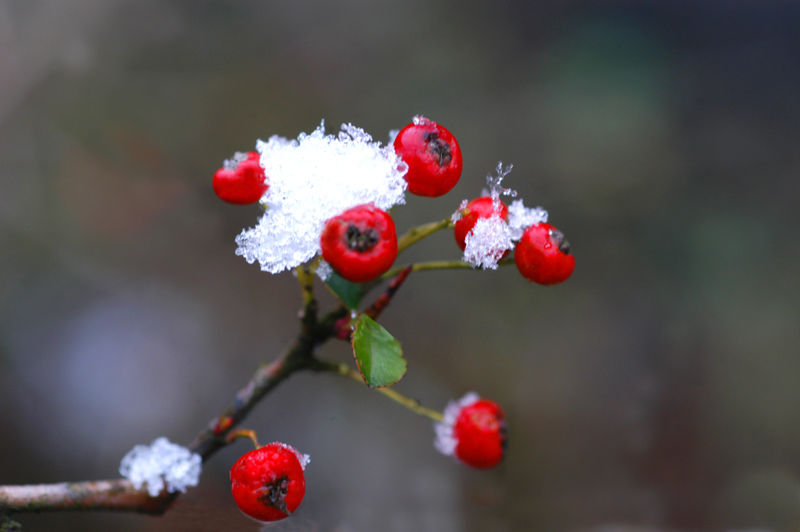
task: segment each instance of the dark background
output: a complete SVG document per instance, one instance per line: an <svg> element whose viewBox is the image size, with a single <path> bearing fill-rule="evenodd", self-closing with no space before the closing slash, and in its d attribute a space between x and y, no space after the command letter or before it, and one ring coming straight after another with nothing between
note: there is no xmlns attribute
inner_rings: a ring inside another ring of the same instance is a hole
<svg viewBox="0 0 800 532"><path fill-rule="evenodd" d="M512 267L496 272L434 272L413 274L382 321L403 343L410 370L397 389L436 409L471 389L502 403L511 424L510 450L504 465L490 472L469 471L433 450L431 423L348 381L320 375L298 375L280 387L245 422L265 441L283 440L310 454L307 497L296 516L269 530L350 532L586 530L604 528L685 530L797 530L800 525L800 230L800 9L794 2L380 1L306 1L0 0L0 484L115 478L122 454L161 435L187 444L248 378L258 362L275 356L295 336L300 298L292 275L268 275L234 255L236 234L257 222L258 208L223 205L211 192L211 176L222 160L274 134L295 137L325 121L330 133L350 121L382 140L421 113L447 126L462 144L465 172L455 191L440 199L412 198L396 211L399 230L449 215L463 199L476 196L499 160L515 165L507 181L531 206L542 205L571 242L578 266L567 284L546 288L526 283ZM20 517L27 530L257 530L259 525L240 514L229 496L228 469L249 446L243 441L210 461L201 480L165 518L94 513ZM458 258L451 235L442 233L412 251L412 258ZM325 346L324 356L350 361L346 344Z"/></svg>

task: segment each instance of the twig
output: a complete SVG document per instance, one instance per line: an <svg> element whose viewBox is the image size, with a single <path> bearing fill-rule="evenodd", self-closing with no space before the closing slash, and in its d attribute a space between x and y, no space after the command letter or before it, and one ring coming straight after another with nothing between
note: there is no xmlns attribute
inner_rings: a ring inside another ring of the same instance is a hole
<svg viewBox="0 0 800 532"><path fill-rule="evenodd" d="M301 318L301 331L294 343L276 360L259 366L250 380L236 395L234 399L219 416L214 418L189 447L191 451L199 453L205 462L217 451L229 444L225 438L260 400L294 372L315 368L314 349L332 337L336 321L348 312L343 306L325 315L321 320L317 320L317 304L309 283L305 283L304 306ZM11 514L58 511L104 510L121 511L160 515L166 512L179 494L164 491L156 497L151 497L145 488L137 490L128 479L106 480L42 485L0 486L0 523L7 527L16 526L6 516Z"/></svg>
<svg viewBox="0 0 800 532"><path fill-rule="evenodd" d="M435 421L439 422L443 421L443 416L441 412L423 406L416 400L405 396L391 388L385 387L373 388L373 390L384 395L393 401L407 408L415 413L429 418ZM364 384L364 380L360 374L345 364L338 364L330 362L317 360L314 365L313 369L317 371L326 371L350 378Z"/></svg>
<svg viewBox="0 0 800 532"><path fill-rule="evenodd" d="M150 497L146 489L137 490L129 480L125 479L118 480L52 484L42 485L0 486L0 514L23 513L37 513L47 511L79 511L102 510L134 512L155 515L161 515L167 510L176 496L165 491L156 497Z"/></svg>
<svg viewBox="0 0 800 532"><path fill-rule="evenodd" d="M383 311L391 302L395 294L405 281L413 269L409 266L399 270L390 282L386 289L363 313L376 321ZM336 337L343 340L349 340L352 332L350 325L351 321L351 316L345 316L338 321L336 325Z"/></svg>
<svg viewBox="0 0 800 532"><path fill-rule="evenodd" d="M442 229L452 226L452 221L448 218L443 220L426 224L412 228L408 232L398 239L398 253L402 252L410 246L430 235Z"/></svg>

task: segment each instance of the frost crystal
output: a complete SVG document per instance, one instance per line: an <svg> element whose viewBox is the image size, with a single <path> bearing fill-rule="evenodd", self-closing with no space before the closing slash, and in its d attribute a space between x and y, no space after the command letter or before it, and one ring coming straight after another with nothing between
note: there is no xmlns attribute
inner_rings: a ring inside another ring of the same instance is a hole
<svg viewBox="0 0 800 532"><path fill-rule="evenodd" d="M453 455L458 442L453 435L454 426L463 408L472 405L480 399L479 395L474 392L469 392L457 401L450 401L445 409L443 413L443 421L434 423L434 428L436 435L434 443L435 448L444 455Z"/></svg>
<svg viewBox="0 0 800 532"><path fill-rule="evenodd" d="M172 443L166 437L159 437L149 445L137 445L123 457L119 470L122 476L128 478L133 484L135 488L140 489L146 482L149 495L156 498L164 488L166 482L167 491L172 492L178 491L185 492L187 487L197 486L202 468L202 459L199 454L193 453L186 448Z"/></svg>
<svg viewBox="0 0 800 532"><path fill-rule="evenodd" d="M474 227L466 236L463 260L473 266L488 269L497 269L499 260L503 257L505 251L514 247L511 237L511 231L508 225L499 215L494 214L489 218L479 218Z"/></svg>
<svg viewBox="0 0 800 532"><path fill-rule="evenodd" d="M323 281L327 281L327 280L333 272L332 267L324 260L320 259L316 266L314 269L314 273Z"/></svg>
<svg viewBox="0 0 800 532"><path fill-rule="evenodd" d="M383 211L404 202L406 164L397 156L391 146L383 147L364 131L350 124L343 124L339 136L325 135L324 123L311 134L301 134L296 141L274 136L266 142L258 141L257 146L270 187L261 200L267 210L256 227L243 231L236 239L238 246L236 253L251 263L258 261L262 270L277 273L304 263L320 252L319 240L325 221L355 206L372 202Z"/></svg>
<svg viewBox="0 0 800 532"><path fill-rule="evenodd" d="M502 161L497 164L496 175L489 174L486 178L488 189L484 189L483 197L491 197L495 213L491 217L478 219L473 228L466 236L463 260L473 267L479 267L485 269L496 269L505 252L512 249L515 241L519 241L526 226L519 228L512 224L511 209L509 209L509 224L500 217L502 206L499 196L517 197L517 191L502 187L502 180L512 171L513 165L503 166ZM535 211L531 209L525 209L520 199L513 203L518 204L516 208L517 215L513 223L523 223L535 217L528 211ZM464 200L457 211L451 217L452 222L456 223L462 216L468 202ZM543 213L546 221L546 212L539 209Z"/></svg>
<svg viewBox="0 0 800 532"><path fill-rule="evenodd" d="M461 203L458 209L451 216L451 220L453 224L457 223L464 215L463 211L467 208L469 201L465 199Z"/></svg>
<svg viewBox="0 0 800 532"><path fill-rule="evenodd" d="M497 176L493 176L492 174L487 175L486 181L489 188L489 194L496 203L499 199L500 195L505 195L511 197L516 197L517 193L516 190L503 188L501 184L503 180L510 172L514 166L510 164L504 168L500 160L496 169Z"/></svg>
<svg viewBox="0 0 800 532"><path fill-rule="evenodd" d="M518 241L522 236L525 229L537 223L546 223L548 218L548 212L540 207L532 208L526 208L521 199L513 201L509 208L508 224L511 230L511 237L514 241Z"/></svg>
<svg viewBox="0 0 800 532"><path fill-rule="evenodd" d="M247 160L248 154L244 152L236 152L232 157L224 161L223 168L227 170L236 170L243 161Z"/></svg>
<svg viewBox="0 0 800 532"><path fill-rule="evenodd" d="M282 447L294 453L298 459L303 470L305 470L307 465L309 464L311 460L309 454L300 453L298 450L291 446L281 442L274 442L270 445L277 445Z"/></svg>

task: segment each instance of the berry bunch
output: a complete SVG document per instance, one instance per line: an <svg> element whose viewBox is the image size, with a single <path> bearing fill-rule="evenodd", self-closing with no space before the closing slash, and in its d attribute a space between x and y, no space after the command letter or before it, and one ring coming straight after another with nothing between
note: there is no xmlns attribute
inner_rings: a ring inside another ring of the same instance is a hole
<svg viewBox="0 0 800 532"><path fill-rule="evenodd" d="M482 269L496 269L499 265L514 263L523 277L542 286L563 283L574 271L575 260L562 233L548 223L548 214L543 208L527 208L519 198L506 204L501 197L516 198L516 192L500 186L512 167L498 164L495 175L487 176L488 191L470 201L464 200L451 218L415 227L399 238L390 209L405 202L405 192L424 197L439 197L453 190L462 175L462 152L452 132L433 121L419 116L397 133L390 146L383 146L362 130L346 123L338 136L325 135L324 124L310 134L289 140L276 136L257 144L258 152L238 154L214 175L214 191L225 201L241 204L259 202L265 211L257 226L244 231L237 237L238 253L273 274L295 267L302 287L311 293L311 269L322 278L341 303L344 316L337 319L331 336L351 341L359 372L337 366L335 371L357 379L376 389L391 386L402 378L407 368L399 342L375 321L412 270L470 266ZM235 501L246 514L263 521L276 521L295 512L305 493L304 468L307 458L288 445L274 443L243 455L231 470L232 491ZM449 404L441 415L393 392L387 395L417 412L435 419L436 449L471 467L485 470L501 463L506 449L507 431L504 412L498 404L471 393ZM438 230L451 227L463 260L414 264L392 269L400 251ZM361 299L381 277L392 277L384 294L359 313Z"/></svg>

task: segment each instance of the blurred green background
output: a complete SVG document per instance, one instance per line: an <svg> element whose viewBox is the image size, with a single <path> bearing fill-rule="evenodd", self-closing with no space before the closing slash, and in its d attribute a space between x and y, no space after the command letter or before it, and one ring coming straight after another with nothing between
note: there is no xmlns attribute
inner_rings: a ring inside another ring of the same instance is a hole
<svg viewBox="0 0 800 532"><path fill-rule="evenodd" d="M512 267L496 272L432 272L413 275L381 320L403 343L410 370L397 389L436 409L472 389L503 404L512 429L505 465L490 472L469 471L433 450L431 423L350 382L322 375L296 375L260 405L246 422L264 441L283 440L311 455L306 499L297 515L270 530L356 532L378 531L681 530L800 530L800 38L800 7L791 2L455 1L310 1L0 0L0 485L116 477L122 454L161 435L186 444L225 405L260 360L273 358L296 335L300 298L292 275L268 275L234 255L236 234L257 222L258 208L224 205L212 194L211 175L226 157L274 134L293 138L325 121L330 133L350 121L382 140L420 113L453 131L464 150L464 175L452 193L439 199L412 198L396 211L399 230L450 214L463 199L477 196L499 160L515 165L505 184L518 190L528 206L542 205L571 242L578 266L567 284L546 288L526 283ZM256 530L261 526L238 513L229 495L228 469L248 445L227 448L209 463L200 483L165 518L102 514L22 516L25 530ZM413 258L458 258L452 235L441 233L411 252ZM323 355L342 361L352 360L345 343L326 346Z"/></svg>

